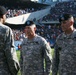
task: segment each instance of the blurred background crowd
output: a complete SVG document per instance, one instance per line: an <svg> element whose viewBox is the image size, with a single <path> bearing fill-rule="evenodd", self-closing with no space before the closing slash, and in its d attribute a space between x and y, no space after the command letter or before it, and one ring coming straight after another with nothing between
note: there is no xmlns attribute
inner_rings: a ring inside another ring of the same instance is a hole
<svg viewBox="0 0 76 75"><path fill-rule="evenodd" d="M34 19L33 20L38 22L39 23L41 24L37 25L37 29L36 32L37 34L42 36L47 40L51 47L54 47L54 45L56 38L62 31L59 23L58 22L59 16L64 13L69 13L73 15L75 20L76 20L76 1L74 0L55 0L54 2L51 0L53 3L49 5L49 1L47 4L42 4L45 2L39 3L38 4L36 0L36 2L31 2L30 0L26 1L28 0L23 1L25 0L19 2L18 0L16 1L12 1L9 5L7 4L11 1L5 0L5 3L4 3L0 1L0 3L3 3L1 4L0 5L1 5L6 7L8 11L7 14L7 18L10 18L25 14L30 13L31 13L45 9L45 7L50 6L50 9L49 14L46 15L39 19L38 20ZM16 46L18 50L19 43L20 45L23 40L24 37L26 37L26 34L24 33L22 28L21 27L17 28L16 29L14 25L14 28L11 30L13 30L14 38L15 42L17 41L21 41L21 42L17 42L17 45ZM11 25L9 26L12 28ZM46 2L48 1L46 0L45 0Z"/></svg>

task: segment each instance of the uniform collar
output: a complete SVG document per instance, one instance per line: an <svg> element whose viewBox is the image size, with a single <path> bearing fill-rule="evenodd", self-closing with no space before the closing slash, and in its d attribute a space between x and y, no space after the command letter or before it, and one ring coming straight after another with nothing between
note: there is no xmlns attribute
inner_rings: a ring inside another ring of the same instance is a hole
<svg viewBox="0 0 76 75"><path fill-rule="evenodd" d="M63 33L63 36L68 38L73 37L71 38L76 37L76 30L75 28L71 34L67 34Z"/></svg>

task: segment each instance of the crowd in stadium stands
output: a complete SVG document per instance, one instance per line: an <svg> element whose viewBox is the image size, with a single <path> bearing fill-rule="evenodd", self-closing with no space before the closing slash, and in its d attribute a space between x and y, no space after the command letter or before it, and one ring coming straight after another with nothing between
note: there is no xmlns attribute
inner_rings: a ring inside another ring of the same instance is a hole
<svg viewBox="0 0 76 75"><path fill-rule="evenodd" d="M7 18L8 18L21 15L24 14L30 13L36 11L41 10L41 8L35 9L36 8L31 8L19 9L11 9L7 8L7 16L6 14Z"/></svg>
<svg viewBox="0 0 76 75"><path fill-rule="evenodd" d="M50 12L51 13L46 16L42 18L44 19L41 20L46 21L52 20L51 21L53 20L55 20L53 21L58 20L59 16L60 15L64 13L69 13L76 17L76 13L75 15L76 11L76 2L72 1L67 1L69 2L61 2L57 3L54 7L51 8ZM43 8L41 8L36 9L32 8L19 9L21 8L16 9L18 8L14 9L15 8L11 9L7 7L6 7L8 10L7 14L7 18L10 17L16 16L24 14L31 12L38 11L36 10L41 10Z"/></svg>
<svg viewBox="0 0 76 75"><path fill-rule="evenodd" d="M52 20L50 21L54 20L58 20L59 15L65 13L65 12L73 14L75 17L75 14L76 10L74 9L76 9L75 6L74 2L72 1L68 2L64 2L58 3L54 6L56 7L52 7L51 10L50 14L49 14L41 19L39 20L47 21ZM57 36L61 33L61 29L60 26L56 25L45 25L41 27L38 27L36 32L37 34L42 36L49 42L51 43L49 44L54 44L55 41ZM7 17L11 17L20 15L25 14L31 12L37 11L38 9L37 10L33 8L32 9L26 8L24 9L8 9L7 16ZM25 32L24 34L22 30L17 30L13 29L14 36L15 40L21 40L22 41L25 36Z"/></svg>
<svg viewBox="0 0 76 75"><path fill-rule="evenodd" d="M46 15L48 16L43 17L43 21L51 21L49 20L54 21L52 20L56 21L55 20L57 21L59 17L59 15L66 13L70 13L71 14L75 17L76 17L76 2L72 1L68 1L70 2L61 2L57 3L54 7L51 8L50 13L51 14Z"/></svg>
<svg viewBox="0 0 76 75"><path fill-rule="evenodd" d="M58 3L53 7L51 8L50 12L51 13L39 20L40 21L55 21L56 20L57 21L59 17L59 15L63 14L64 13L69 13L73 15L75 18L76 14L75 16L76 10L76 3L72 1L68 1L70 2L62 2ZM60 26L58 25L44 25L42 26L37 28L36 34L37 33L39 35L43 36L46 40L50 42L50 44L54 44L55 41L57 36L62 32ZM7 17L11 17L20 15L25 14L29 12L37 11L38 9L37 10L33 8L32 9L26 8L24 9L13 9L15 10L11 9L13 10L9 9L8 8ZM15 40L21 40L22 41L25 36L25 32L24 34L22 30L17 30L13 29L14 36Z"/></svg>
<svg viewBox="0 0 76 75"><path fill-rule="evenodd" d="M51 46L54 45L56 38L61 32L61 29L59 25L45 25L41 26L37 27L39 26L37 26L36 34L37 32L37 34L42 36L43 37L49 42ZM18 40L23 41L23 38L27 36L26 35L22 30L14 30L13 28L13 31L14 37L16 41Z"/></svg>

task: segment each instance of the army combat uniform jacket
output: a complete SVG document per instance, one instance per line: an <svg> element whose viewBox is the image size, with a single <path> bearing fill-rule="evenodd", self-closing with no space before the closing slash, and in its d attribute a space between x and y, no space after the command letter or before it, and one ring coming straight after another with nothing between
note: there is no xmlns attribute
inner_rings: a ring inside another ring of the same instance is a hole
<svg viewBox="0 0 76 75"><path fill-rule="evenodd" d="M21 60L20 59L21 70L21 74L24 75L50 75L51 67L51 54L50 53L51 49L49 45L46 41L45 39L40 36L36 35L32 40L27 39L29 38L24 39L24 40L21 46L22 47L21 50L20 58ZM45 63L44 61L45 59Z"/></svg>
<svg viewBox="0 0 76 75"><path fill-rule="evenodd" d="M11 29L7 26L4 25L0 23L0 75L17 75L17 73L19 69L19 65L18 60L16 54L16 52L14 46L14 40L12 36L13 35Z"/></svg>
<svg viewBox="0 0 76 75"><path fill-rule="evenodd" d="M60 75L76 75L76 30L74 30L73 33L67 35L64 33L63 33L60 35L58 37L56 41L54 55L53 60L53 62L52 65L53 63L52 68L52 75L57 75L58 72L59 74Z"/></svg>

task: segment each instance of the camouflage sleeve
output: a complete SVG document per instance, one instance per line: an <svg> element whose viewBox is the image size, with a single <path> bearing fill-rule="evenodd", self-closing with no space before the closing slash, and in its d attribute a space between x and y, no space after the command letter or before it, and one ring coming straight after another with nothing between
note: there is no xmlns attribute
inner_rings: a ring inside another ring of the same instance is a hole
<svg viewBox="0 0 76 75"><path fill-rule="evenodd" d="M52 75L57 75L58 71L59 59L59 49L57 45L58 44L55 44L54 49L53 59L52 64Z"/></svg>
<svg viewBox="0 0 76 75"><path fill-rule="evenodd" d="M23 67L23 60L22 53L22 49L20 49L20 67L21 75L22 75Z"/></svg>
<svg viewBox="0 0 76 75"><path fill-rule="evenodd" d="M17 74L19 70L19 66L20 68L19 64L16 52L14 45L14 41L13 34L11 29L7 29L6 31L6 35L5 39L6 37L5 44L5 48L4 52L5 50L5 54L7 61L7 65L8 63L9 70L11 73L11 75L17 75Z"/></svg>
<svg viewBox="0 0 76 75"><path fill-rule="evenodd" d="M51 71L51 64L52 60L51 62L52 58L51 51L52 50L49 44L47 42L45 45L44 57L45 61L45 75L50 75Z"/></svg>

